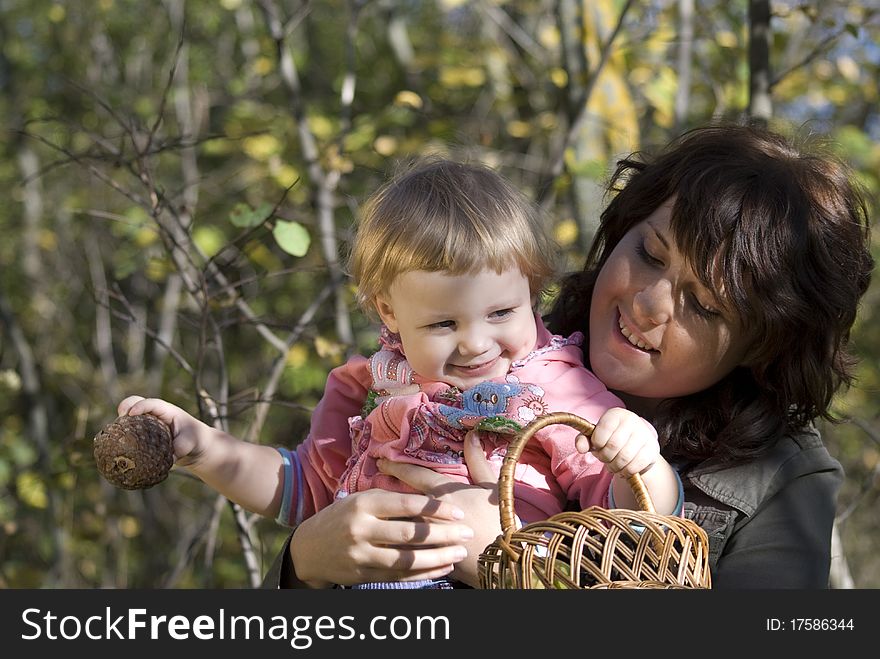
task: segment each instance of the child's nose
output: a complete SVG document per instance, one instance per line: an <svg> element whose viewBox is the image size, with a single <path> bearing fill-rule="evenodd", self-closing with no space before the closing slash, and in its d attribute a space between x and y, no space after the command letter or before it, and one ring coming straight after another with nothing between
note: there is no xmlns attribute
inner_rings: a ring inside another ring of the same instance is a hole
<svg viewBox="0 0 880 659"><path fill-rule="evenodd" d="M478 355L487 351L491 345L492 339L487 333L476 331L470 331L461 334L458 350L463 355Z"/></svg>

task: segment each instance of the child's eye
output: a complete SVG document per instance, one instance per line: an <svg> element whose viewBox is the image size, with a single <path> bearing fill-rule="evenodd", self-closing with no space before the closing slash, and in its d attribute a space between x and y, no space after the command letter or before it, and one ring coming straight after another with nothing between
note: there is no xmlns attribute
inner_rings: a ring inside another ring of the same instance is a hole
<svg viewBox="0 0 880 659"><path fill-rule="evenodd" d="M428 325L428 328L433 329L448 329L454 327L455 323L453 322L455 321L448 320L444 321L441 321Z"/></svg>
<svg viewBox="0 0 880 659"><path fill-rule="evenodd" d="M503 309L492 312L491 316L495 318L503 318L513 314L515 310L512 308L506 308L508 309Z"/></svg>
<svg viewBox="0 0 880 659"><path fill-rule="evenodd" d="M650 265L654 266L663 265L662 261L651 254L648 250L646 246L644 241L640 241L638 244L636 249L638 254L644 262Z"/></svg>

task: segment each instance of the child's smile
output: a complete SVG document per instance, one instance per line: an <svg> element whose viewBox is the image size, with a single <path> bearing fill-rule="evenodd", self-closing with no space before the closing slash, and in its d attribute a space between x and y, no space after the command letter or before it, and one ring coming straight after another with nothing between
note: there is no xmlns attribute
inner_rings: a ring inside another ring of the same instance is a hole
<svg viewBox="0 0 880 659"><path fill-rule="evenodd" d="M378 297L377 309L384 323L391 331L399 334L407 360L415 372L423 378L445 382L463 390L488 379L504 377L514 361L524 358L534 347L537 338L529 281L515 266L498 273L487 269L475 274L450 275L446 272L413 271L402 274L395 281L387 295Z"/></svg>

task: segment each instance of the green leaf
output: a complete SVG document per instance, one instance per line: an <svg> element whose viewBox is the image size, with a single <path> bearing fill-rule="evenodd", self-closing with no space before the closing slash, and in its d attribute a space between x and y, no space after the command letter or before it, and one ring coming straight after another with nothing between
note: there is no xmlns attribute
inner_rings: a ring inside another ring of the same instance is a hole
<svg viewBox="0 0 880 659"><path fill-rule="evenodd" d="M273 206L264 202L254 209L244 203L237 203L229 214L229 221L235 226L241 228L248 228L257 226L271 217Z"/></svg>
<svg viewBox="0 0 880 659"><path fill-rule="evenodd" d="M282 250L294 256L301 256L305 255L310 244L310 237L304 226L297 222L285 221L277 221L273 231L273 235L276 241Z"/></svg>

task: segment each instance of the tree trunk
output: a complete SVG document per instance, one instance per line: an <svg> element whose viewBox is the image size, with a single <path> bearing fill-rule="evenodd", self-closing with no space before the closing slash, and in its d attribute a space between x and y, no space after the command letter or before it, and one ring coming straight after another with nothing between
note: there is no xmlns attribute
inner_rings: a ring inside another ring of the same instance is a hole
<svg viewBox="0 0 880 659"><path fill-rule="evenodd" d="M766 125L772 116L772 102L770 92L771 77L769 56L770 42L770 5L769 0L749 0L749 64L750 88L748 113L751 118L762 124Z"/></svg>
<svg viewBox="0 0 880 659"><path fill-rule="evenodd" d="M679 32L679 45L677 58L678 86L676 94L674 112L676 132L680 132L686 124L688 108L690 101L690 90L692 53L693 47L694 0L679 0L680 27Z"/></svg>

